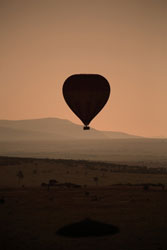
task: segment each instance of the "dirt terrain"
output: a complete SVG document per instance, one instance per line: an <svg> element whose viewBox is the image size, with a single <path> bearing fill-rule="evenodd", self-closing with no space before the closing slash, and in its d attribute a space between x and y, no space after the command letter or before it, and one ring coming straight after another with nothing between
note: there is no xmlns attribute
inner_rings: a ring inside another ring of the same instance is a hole
<svg viewBox="0 0 167 250"><path fill-rule="evenodd" d="M1 224L0 231L0 245L2 250L21 250L34 249L63 250L67 249L72 250L84 250L88 249L95 250L107 249L120 250L167 250L167 191L166 187L167 179L167 175L162 173L158 174L145 173L131 173L130 170L124 172L116 172L105 170L106 166L101 171L101 165L94 164L94 168L88 162L88 168L84 170L81 162L71 162L66 166L67 162L59 162L59 167L55 167L58 163L35 159L30 161L26 160L12 161L4 163L1 160L0 173L0 220ZM66 225L84 220L85 218L89 218L101 222L113 225L119 227L119 233L113 235L109 235L98 237L64 237L57 234L57 230ZM52 186L44 185L40 186L42 182L47 184L51 178L58 183ZM17 174L21 170L24 177L18 177ZM77 167L79 163L81 167Z"/></svg>

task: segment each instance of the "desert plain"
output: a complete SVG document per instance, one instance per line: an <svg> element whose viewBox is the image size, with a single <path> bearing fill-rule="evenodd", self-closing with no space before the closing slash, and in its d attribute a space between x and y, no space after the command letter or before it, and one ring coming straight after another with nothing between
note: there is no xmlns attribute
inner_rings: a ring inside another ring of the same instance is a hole
<svg viewBox="0 0 167 250"><path fill-rule="evenodd" d="M104 249L123 250L167 250L167 173L165 168L155 170L150 168L106 163L100 162L69 160L60 160L8 157L0 157L0 219L1 223L0 234L0 245L2 250L8 250L12 249L23 250L46 249L50 250L54 249L58 250L73 249L85 250L89 249L98 250ZM89 234L87 237L75 237L62 236L57 233L59 229L65 226L82 221L87 218L100 222L113 225L119 228L119 232L115 234L98 236Z"/></svg>

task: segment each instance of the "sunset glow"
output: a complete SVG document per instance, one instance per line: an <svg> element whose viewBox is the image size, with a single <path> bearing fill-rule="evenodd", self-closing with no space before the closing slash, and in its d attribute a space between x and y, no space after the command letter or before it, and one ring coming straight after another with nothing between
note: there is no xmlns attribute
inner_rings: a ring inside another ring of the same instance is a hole
<svg viewBox="0 0 167 250"><path fill-rule="evenodd" d="M1 56L0 61L1 65L0 84L0 119L23 119L49 117L57 117L70 120L75 123L81 124L80 120L73 114L64 101L62 93L62 87L66 78L73 74L84 73L101 74L109 81L111 89L110 99L100 114L92 121L91 126L100 130L120 131L143 136L167 136L167 76L166 71L167 53L167 1L145 0L86 0L36 1L7 0L0 2Z"/></svg>

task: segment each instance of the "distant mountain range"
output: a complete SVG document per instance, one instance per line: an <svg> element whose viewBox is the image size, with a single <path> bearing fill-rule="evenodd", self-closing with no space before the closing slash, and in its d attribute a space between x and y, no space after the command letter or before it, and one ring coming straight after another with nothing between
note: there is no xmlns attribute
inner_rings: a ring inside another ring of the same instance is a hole
<svg viewBox="0 0 167 250"><path fill-rule="evenodd" d="M100 131L92 128L87 131L83 130L82 126L73 123L67 120L56 118L41 118L43 119L20 120L0 120L0 141L24 141L28 140L32 141L32 140L36 141L43 140L58 140L93 139L122 139L139 138L143 138L138 136L137 136L120 132L106 131Z"/></svg>

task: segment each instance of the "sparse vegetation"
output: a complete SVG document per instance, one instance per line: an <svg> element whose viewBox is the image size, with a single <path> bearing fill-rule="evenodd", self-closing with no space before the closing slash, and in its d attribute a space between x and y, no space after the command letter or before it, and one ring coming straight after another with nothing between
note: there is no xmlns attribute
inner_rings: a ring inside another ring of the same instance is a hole
<svg viewBox="0 0 167 250"><path fill-rule="evenodd" d="M97 244L93 249L109 248L113 243L118 245L115 249L129 249L134 248L135 238L132 245L130 235L133 229L133 236L137 236L135 249L152 249L154 243L157 250L157 241L165 247L166 233L165 227L166 223L166 194L165 185L167 185L167 180L165 170L162 174L154 172L152 175L150 168L142 168L133 166L128 166L109 163L86 162L69 160L36 159L31 161L22 158L19 165L15 165L1 166L0 171L0 205L1 209L0 218L2 222L1 233L5 239L7 245L6 249L12 249L11 244L14 244L22 249L27 248L28 243L35 247L41 244L43 249L52 249L56 243L56 248L65 249L75 249L76 247L76 241L70 241L70 247L66 245L66 241L59 239L54 235L59 228L67 223L76 222L90 216L104 223L113 223L120 227L121 232L120 237L123 237L123 244L119 237L115 237L114 242L112 237L107 237L107 244L103 240L89 239L85 238L85 247L89 241L92 250L92 240ZM147 231L151 240L151 247L148 247L148 238ZM101 170L103 164L109 171ZM33 170L35 169L39 170L34 177ZM26 188L22 188L23 177ZM142 247L144 239L146 243L146 248ZM149 187L148 191L144 191L145 186ZM139 237L143 240L139 246ZM83 248L82 244L77 246L79 249ZM106 178L100 177L104 173ZM22 237L22 243L20 240L20 232ZM66 174L67 169L71 174ZM12 232L16 232L14 238ZM51 245L47 245L49 241L51 241ZM38 162L38 169L35 164ZM18 187L18 180L21 185ZM99 248L100 241L102 243ZM27 231L29 234L27 238ZM110 168L113 170L111 173ZM37 236L43 235L44 237Z"/></svg>
<svg viewBox="0 0 167 250"><path fill-rule="evenodd" d="M97 186L99 179L97 176L93 178L93 179Z"/></svg>
<svg viewBox="0 0 167 250"><path fill-rule="evenodd" d="M34 175L38 174L37 173L37 169L34 169L33 172Z"/></svg>
<svg viewBox="0 0 167 250"><path fill-rule="evenodd" d="M7 177L1 179L1 186L14 186L23 185L27 187L30 186L40 186L42 182L46 182L48 184L48 180L56 180L57 182L57 177L59 182L53 184L68 183L74 183L78 185L84 186L85 185L89 186L94 185L98 186L99 182L101 186L108 185L116 184L120 183L125 184L129 183L133 184L144 183L149 183L156 184L161 183L167 186L166 169L156 168L157 169L152 168L137 166L129 166L125 164L117 164L101 162L96 162L76 160L35 159L23 158L17 158L17 160L13 157L6 157L7 161L11 163L11 165L5 165L0 168L1 175L5 176ZM17 181L12 173L16 171ZM14 165L17 161L20 165ZM4 158L2 157L4 163ZM21 173L18 171L22 171ZM1 162L1 156L0 159Z"/></svg>
<svg viewBox="0 0 167 250"><path fill-rule="evenodd" d="M24 177L23 172L20 170L17 172L18 181L19 185Z"/></svg>
<svg viewBox="0 0 167 250"><path fill-rule="evenodd" d="M0 204L4 204L5 202L5 201L4 197L1 197L0 200Z"/></svg>

